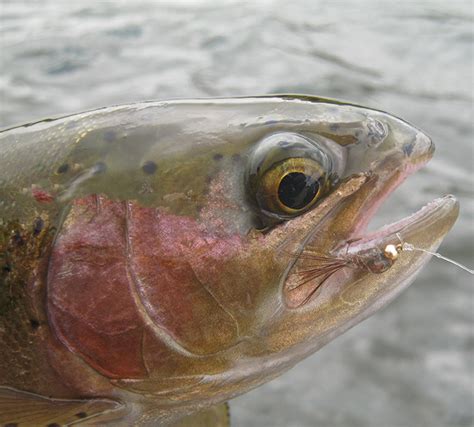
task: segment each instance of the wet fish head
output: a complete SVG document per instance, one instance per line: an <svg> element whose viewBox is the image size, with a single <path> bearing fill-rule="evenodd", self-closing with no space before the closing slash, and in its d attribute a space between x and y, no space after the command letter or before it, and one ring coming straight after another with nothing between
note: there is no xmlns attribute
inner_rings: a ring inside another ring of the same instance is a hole
<svg viewBox="0 0 474 427"><path fill-rule="evenodd" d="M49 315L56 335L64 344L122 390L156 395L157 402L200 406L225 400L275 377L396 297L414 278L429 258L423 252L401 252L396 261L374 268L381 257L366 255L402 240L434 251L457 218L457 203L452 196L437 199L409 217L369 234L366 226L385 198L408 176L430 160L434 149L430 138L414 126L383 112L345 103L304 96L275 96L271 97L165 103L115 114L117 139L122 131L134 145L127 156L125 141L118 152L103 152L108 173L96 174L74 191L72 206L55 243L48 276Z"/></svg>

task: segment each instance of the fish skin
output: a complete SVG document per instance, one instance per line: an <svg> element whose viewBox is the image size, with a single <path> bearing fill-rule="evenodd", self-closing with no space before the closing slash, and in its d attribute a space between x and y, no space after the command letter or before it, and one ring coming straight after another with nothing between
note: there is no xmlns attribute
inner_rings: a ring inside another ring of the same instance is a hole
<svg viewBox="0 0 474 427"><path fill-rule="evenodd" d="M427 162L433 153L433 143L422 131L387 113L343 102L302 95L277 95L262 97L151 102L111 107L0 131L0 248L2 268L0 287L0 373L0 386L59 399L109 399L121 405L121 413L104 415L103 423L169 424L202 409L225 401L277 376L395 298L413 279L430 257L422 252L403 253L389 270L381 274L344 269L333 275L307 303L302 304L315 286L316 280L292 290L298 270L309 266L303 257L287 257L288 253L299 254L308 247L321 254L332 254L396 242L396 233L419 247L435 250L456 219L459 205L451 195L433 202L418 214L370 237L363 236L366 225L380 204L406 177ZM266 137L283 134L301 135L321 146L331 157L337 177L323 198L310 209L291 217L271 218L255 203L245 177L251 160Z"/></svg>

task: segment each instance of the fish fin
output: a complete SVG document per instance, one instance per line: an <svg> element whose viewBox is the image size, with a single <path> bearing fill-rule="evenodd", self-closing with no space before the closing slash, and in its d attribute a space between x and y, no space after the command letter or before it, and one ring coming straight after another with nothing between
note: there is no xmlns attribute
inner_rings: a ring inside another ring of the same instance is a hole
<svg viewBox="0 0 474 427"><path fill-rule="evenodd" d="M110 400L104 399L74 400L64 399L54 399L6 387L0 387L0 426L16 426L20 427L33 426L43 427L44 426L61 426L75 424L79 424L101 415L105 415L122 407L121 403Z"/></svg>
<svg viewBox="0 0 474 427"><path fill-rule="evenodd" d="M173 427L230 427L230 415L229 404L226 402L224 403L207 408L197 413L188 416L173 425Z"/></svg>

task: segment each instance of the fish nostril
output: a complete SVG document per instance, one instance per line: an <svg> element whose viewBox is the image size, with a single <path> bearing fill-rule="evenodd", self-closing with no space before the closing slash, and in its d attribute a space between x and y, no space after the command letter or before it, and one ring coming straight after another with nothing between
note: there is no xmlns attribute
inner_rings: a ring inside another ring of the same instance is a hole
<svg viewBox="0 0 474 427"><path fill-rule="evenodd" d="M414 146L414 142L410 142L410 143L405 144L402 149L404 153L407 157L411 156L411 155L413 151Z"/></svg>

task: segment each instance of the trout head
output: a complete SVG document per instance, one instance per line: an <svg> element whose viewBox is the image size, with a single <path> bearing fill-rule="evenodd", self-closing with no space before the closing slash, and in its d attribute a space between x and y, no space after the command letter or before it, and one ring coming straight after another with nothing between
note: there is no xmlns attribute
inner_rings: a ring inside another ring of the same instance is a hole
<svg viewBox="0 0 474 427"><path fill-rule="evenodd" d="M433 154L433 143L422 131L382 111L302 95L269 97L142 104L97 117L89 135L69 153L69 163L92 168L101 163L102 170L70 181L64 192L69 208L54 243L47 278L47 308L52 331L62 344L125 394L152 396L157 405L198 407L225 400L273 378L394 299L413 280L430 257L423 252L401 252L394 262L379 256L387 244L399 245L401 239L428 250L436 249L457 218L458 204L451 195L434 201L411 216L369 234L365 228L382 202L405 178L427 162ZM382 269L371 268L380 260L384 264Z"/></svg>

